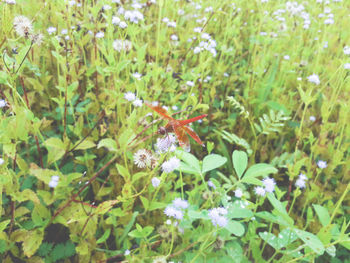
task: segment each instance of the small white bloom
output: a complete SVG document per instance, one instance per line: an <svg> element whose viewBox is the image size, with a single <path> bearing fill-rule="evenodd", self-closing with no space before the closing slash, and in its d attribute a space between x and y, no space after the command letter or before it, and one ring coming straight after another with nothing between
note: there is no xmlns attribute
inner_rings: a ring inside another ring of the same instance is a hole
<svg viewBox="0 0 350 263"><path fill-rule="evenodd" d="M14 28L17 34L23 37L27 37L28 35L32 33L33 29L32 22L27 17L23 16L16 16L13 22Z"/></svg>
<svg viewBox="0 0 350 263"><path fill-rule="evenodd" d="M120 25L118 24L122 21L121 20L119 17L115 16L113 16L112 19L112 24L115 25Z"/></svg>
<svg viewBox="0 0 350 263"><path fill-rule="evenodd" d="M198 46L196 47L195 47L193 51L194 51L194 54L197 54L201 52L201 48Z"/></svg>
<svg viewBox="0 0 350 263"><path fill-rule="evenodd" d="M157 188L160 184L161 180L159 178L155 177L154 176L151 180L151 182L153 186L153 187Z"/></svg>
<svg viewBox="0 0 350 263"><path fill-rule="evenodd" d="M346 55L350 55L350 46L345 46L343 49L344 54Z"/></svg>
<svg viewBox="0 0 350 263"><path fill-rule="evenodd" d="M350 69L350 63L345 63L344 65L344 69Z"/></svg>
<svg viewBox="0 0 350 263"><path fill-rule="evenodd" d="M260 186L258 186L254 188L255 194L259 196L265 196L266 192L264 188Z"/></svg>
<svg viewBox="0 0 350 263"><path fill-rule="evenodd" d="M174 20L173 22L169 21L167 24L168 27L171 27L176 28L176 23Z"/></svg>
<svg viewBox="0 0 350 263"><path fill-rule="evenodd" d="M173 34L170 36L171 40L176 41L178 41L178 36L174 34Z"/></svg>
<svg viewBox="0 0 350 263"><path fill-rule="evenodd" d="M7 106L7 102L5 100L1 99L0 100L0 108L5 108L3 107Z"/></svg>
<svg viewBox="0 0 350 263"><path fill-rule="evenodd" d="M174 207L180 209L187 209L189 205L187 200L183 200L180 198L175 198L173 202Z"/></svg>
<svg viewBox="0 0 350 263"><path fill-rule="evenodd" d="M5 159L0 158L0 165L3 165L5 161L3 160Z"/></svg>
<svg viewBox="0 0 350 263"><path fill-rule="evenodd" d="M268 178L264 178L262 181L265 187L265 191L271 193L273 192L276 184L274 179L272 178L266 177Z"/></svg>
<svg viewBox="0 0 350 263"><path fill-rule="evenodd" d="M283 58L286 60L289 60L290 58L290 56L289 55L285 55Z"/></svg>
<svg viewBox="0 0 350 263"><path fill-rule="evenodd" d="M133 101L133 105L136 107L141 107L143 105L143 101L140 99L136 99Z"/></svg>
<svg viewBox="0 0 350 263"><path fill-rule="evenodd" d="M243 191L240 189L236 189L234 193L235 193L235 197L240 198L243 196Z"/></svg>
<svg viewBox="0 0 350 263"><path fill-rule="evenodd" d="M53 181L51 180L48 185L49 185L50 188L54 188L57 187L58 183L58 181Z"/></svg>
<svg viewBox="0 0 350 263"><path fill-rule="evenodd" d="M130 254L130 250L128 248L126 251L125 249L124 255L126 256Z"/></svg>
<svg viewBox="0 0 350 263"><path fill-rule="evenodd" d="M62 35L64 35L68 34L68 30L66 29L62 29L61 32Z"/></svg>
<svg viewBox="0 0 350 263"><path fill-rule="evenodd" d="M212 181L210 179L208 182L208 186L214 189L216 189L216 187Z"/></svg>
<svg viewBox="0 0 350 263"><path fill-rule="evenodd" d="M320 81L318 75L314 74L311 75L307 77L308 81L317 85L321 84L320 83Z"/></svg>
<svg viewBox="0 0 350 263"><path fill-rule="evenodd" d="M187 81L186 84L187 86L194 87L194 85L195 85L193 81Z"/></svg>
<svg viewBox="0 0 350 263"><path fill-rule="evenodd" d="M137 72L136 72L132 74L133 77L138 80L141 80L142 74Z"/></svg>
<svg viewBox="0 0 350 263"><path fill-rule="evenodd" d="M314 116L310 116L309 119L310 121L314 122L316 119L316 117Z"/></svg>
<svg viewBox="0 0 350 263"><path fill-rule="evenodd" d="M322 160L320 160L317 162L317 166L322 169L326 168L327 166L327 162Z"/></svg>
<svg viewBox="0 0 350 263"><path fill-rule="evenodd" d="M180 160L175 157L170 158L167 162L166 160L162 165L162 169L165 173L169 173L173 171L179 167L180 165Z"/></svg>
<svg viewBox="0 0 350 263"><path fill-rule="evenodd" d="M152 156L150 152L148 150L144 149L140 149L133 155L135 165L139 168L144 168L150 165L151 164Z"/></svg>
<svg viewBox="0 0 350 263"><path fill-rule="evenodd" d="M129 101L134 101L136 98L135 94L131 92L128 92L124 94L124 98Z"/></svg>
<svg viewBox="0 0 350 263"><path fill-rule="evenodd" d="M50 35L56 32L57 31L56 27L51 27L47 28L47 31L49 35Z"/></svg>
<svg viewBox="0 0 350 263"><path fill-rule="evenodd" d="M95 37L98 38L103 38L104 36L104 32L100 31L96 33Z"/></svg>
<svg viewBox="0 0 350 263"><path fill-rule="evenodd" d="M121 52L123 50L127 52L131 50L132 46L132 43L128 40L122 40L116 39L118 40L114 40L113 45L113 47L116 51Z"/></svg>
<svg viewBox="0 0 350 263"><path fill-rule="evenodd" d="M119 24L119 27L123 29L127 28L128 25L127 24L125 21L121 21Z"/></svg>
<svg viewBox="0 0 350 263"><path fill-rule="evenodd" d="M297 187L301 189L306 187L306 182L300 178L296 180L295 185Z"/></svg>
<svg viewBox="0 0 350 263"><path fill-rule="evenodd" d="M51 179L51 181L59 181L59 176L55 175L57 176L52 176Z"/></svg>

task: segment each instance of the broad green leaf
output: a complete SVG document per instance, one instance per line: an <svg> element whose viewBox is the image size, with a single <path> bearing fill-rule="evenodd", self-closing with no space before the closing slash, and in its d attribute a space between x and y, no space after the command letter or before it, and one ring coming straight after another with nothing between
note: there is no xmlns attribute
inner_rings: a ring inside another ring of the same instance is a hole
<svg viewBox="0 0 350 263"><path fill-rule="evenodd" d="M215 169L221 166L226 163L227 159L227 158L217 154L211 154L204 157L203 161L202 172L203 174L207 172Z"/></svg>
<svg viewBox="0 0 350 263"><path fill-rule="evenodd" d="M139 238L145 238L149 236L152 232L154 228L150 226L147 226L143 228L138 224L136 224L136 229L130 232L128 235L132 237Z"/></svg>
<svg viewBox="0 0 350 263"><path fill-rule="evenodd" d="M327 209L319 205L313 204L313 206L320 221L323 226L324 226L328 225L330 221L330 217Z"/></svg>
<svg viewBox="0 0 350 263"><path fill-rule="evenodd" d="M287 228L280 232L277 237L271 233L265 232L261 232L260 231L259 236L264 240L270 245L277 250L279 250L282 248L286 247L297 239L297 235L289 228Z"/></svg>
<svg viewBox="0 0 350 263"><path fill-rule="evenodd" d="M109 201L105 201L98 205L98 206L95 211L95 214L99 214L102 215L106 213L111 209L112 209L112 207L120 201L117 200L107 200Z"/></svg>
<svg viewBox="0 0 350 263"><path fill-rule="evenodd" d="M23 247L23 252L25 256L30 257L35 253L41 244L43 239L44 235L43 231L37 229L35 230L29 231L25 237L22 245Z"/></svg>
<svg viewBox="0 0 350 263"><path fill-rule="evenodd" d="M200 174L200 170L197 170L186 163L182 162L180 162L180 167L179 165L178 170L184 173L191 174L198 174L196 175Z"/></svg>
<svg viewBox="0 0 350 263"><path fill-rule="evenodd" d="M139 214L139 212L135 211L132 216L129 222L124 228L123 234L121 236L117 241L118 245L120 245L124 240L127 236L130 230L134 224L134 223L136 219Z"/></svg>
<svg viewBox="0 0 350 263"><path fill-rule="evenodd" d="M142 196L140 196L140 199L145 209L148 210L149 206L149 202L148 199Z"/></svg>
<svg viewBox="0 0 350 263"><path fill-rule="evenodd" d="M234 168L239 179L243 174L244 172L247 167L248 162L248 158L247 154L243 151L237 151L235 150L232 154L232 160Z"/></svg>
<svg viewBox="0 0 350 263"><path fill-rule="evenodd" d="M233 220L229 220L228 224L225 227L225 229L229 231L231 233L237 236L242 236L244 234L245 230L243 225L239 222Z"/></svg>
<svg viewBox="0 0 350 263"><path fill-rule="evenodd" d="M92 148L96 146L97 145L93 142L88 140L84 140L83 142L78 145L75 149L76 150L84 150Z"/></svg>
<svg viewBox="0 0 350 263"><path fill-rule="evenodd" d="M272 205L275 209L273 212L273 214L277 214L275 215L280 216L284 219L291 225L295 224L294 223L293 219L289 216L285 208L281 202L275 198L274 194L273 193L269 193L268 192L267 197Z"/></svg>
<svg viewBox="0 0 350 263"><path fill-rule="evenodd" d="M8 219L3 221L0 223L0 232L2 232L7 226L10 222L12 220Z"/></svg>
<svg viewBox="0 0 350 263"><path fill-rule="evenodd" d="M111 228L107 228L103 234L96 242L98 244L105 242L108 238L111 232Z"/></svg>
<svg viewBox="0 0 350 263"><path fill-rule="evenodd" d="M226 249L227 253L230 257L230 261L226 261L228 262L237 263L242 263L244 255L243 254L243 250L241 246L238 241L230 241L226 243L225 244L224 249Z"/></svg>
<svg viewBox="0 0 350 263"><path fill-rule="evenodd" d="M130 175L129 171L123 166L119 164L116 164L116 166L118 171L122 176L125 180L129 181L131 176Z"/></svg>
<svg viewBox="0 0 350 263"><path fill-rule="evenodd" d="M48 158L47 160L48 164L51 164L62 158L66 151L64 143L58 138L50 138L44 142L44 144L48 151Z"/></svg>
<svg viewBox="0 0 350 263"><path fill-rule="evenodd" d="M313 234L302 230L296 229L294 229L294 231L299 238L309 247L315 252L320 255L321 255L324 253L325 249L324 245L322 243L319 239L318 237Z"/></svg>
<svg viewBox="0 0 350 263"><path fill-rule="evenodd" d="M176 156L184 162L184 165L180 165L180 166L179 170L183 171L182 169L183 167L186 171L187 170L194 172L198 174L200 173L200 165L198 160L195 156L190 153L183 151L176 151ZM186 172L185 170L184 172Z"/></svg>
<svg viewBox="0 0 350 263"><path fill-rule="evenodd" d="M117 150L117 145L116 141L110 138L105 138L107 139L103 139L100 141L99 142L97 147L98 149L102 147L106 147L109 151L116 152Z"/></svg>
<svg viewBox="0 0 350 263"><path fill-rule="evenodd" d="M272 173L276 173L278 170L272 166L273 165L262 163L258 163L260 164L256 164L248 168L242 179L242 182L249 182L249 179L255 178L261 176L267 176L267 175Z"/></svg>
<svg viewBox="0 0 350 263"><path fill-rule="evenodd" d="M158 202L152 201L154 202L151 202L149 209L149 211L157 210L158 209L164 208L168 205L162 202Z"/></svg>

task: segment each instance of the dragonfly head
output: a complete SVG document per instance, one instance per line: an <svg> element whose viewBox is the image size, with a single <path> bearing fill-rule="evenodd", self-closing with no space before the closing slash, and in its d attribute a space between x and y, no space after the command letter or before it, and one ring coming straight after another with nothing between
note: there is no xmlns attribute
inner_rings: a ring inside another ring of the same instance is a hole
<svg viewBox="0 0 350 263"><path fill-rule="evenodd" d="M159 134L164 135L168 132L167 131L165 127L159 127L158 132Z"/></svg>

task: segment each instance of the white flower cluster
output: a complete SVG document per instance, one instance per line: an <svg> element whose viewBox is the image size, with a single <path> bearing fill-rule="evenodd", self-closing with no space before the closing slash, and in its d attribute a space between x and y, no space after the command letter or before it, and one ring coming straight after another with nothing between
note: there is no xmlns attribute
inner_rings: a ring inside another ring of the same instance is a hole
<svg viewBox="0 0 350 263"><path fill-rule="evenodd" d="M48 187L54 188L58 185L59 177L60 176L55 175L57 176L52 176L50 181L48 185L50 186Z"/></svg>
<svg viewBox="0 0 350 263"><path fill-rule="evenodd" d="M124 94L124 98L129 101L132 101L134 106L137 107L141 107L143 105L143 101L142 100L137 98L136 95L132 92L127 92Z"/></svg>
<svg viewBox="0 0 350 263"><path fill-rule="evenodd" d="M116 39L118 40L114 40L113 45L113 47L116 51L121 52L122 50L127 52L131 50L132 48L132 43L128 40L124 40Z"/></svg>
<svg viewBox="0 0 350 263"><path fill-rule="evenodd" d="M206 33L202 33L201 38L205 40L203 40L201 41L198 46L194 47L193 51L195 55L205 50L210 51L208 52L212 53L213 57L216 57L217 53L216 48L217 44L215 40L211 38L211 36L210 35Z"/></svg>
<svg viewBox="0 0 350 263"><path fill-rule="evenodd" d="M272 193L274 191L276 183L274 179L272 178L267 177L262 180L263 186L258 186L254 188L255 194L259 196L265 196L266 193Z"/></svg>
<svg viewBox="0 0 350 263"><path fill-rule="evenodd" d="M181 198L177 198L173 200L172 204L168 205L165 209L163 213L169 217L172 217L176 219L180 220L183 218L184 214L184 210L188 208L188 201L184 200L181 199Z"/></svg>
<svg viewBox="0 0 350 263"><path fill-rule="evenodd" d="M226 217L224 216L228 213L227 209L226 209L222 207L217 207L219 208L214 208L208 211L209 212L208 215L211 220L213 225L215 226L224 227L227 225L228 221Z"/></svg>
<svg viewBox="0 0 350 263"><path fill-rule="evenodd" d="M299 177L298 178L295 183L295 186L301 189L306 187L306 182L308 178L307 178L305 174L300 173Z"/></svg>
<svg viewBox="0 0 350 263"><path fill-rule="evenodd" d="M175 151L176 147L176 137L172 134L167 134L165 137L161 138L157 138L157 141L155 145L156 152L159 154L168 152L172 152Z"/></svg>
<svg viewBox="0 0 350 263"><path fill-rule="evenodd" d="M135 165L139 168L144 168L148 167L152 168L156 166L157 164L157 159L156 157L152 155L151 151L144 149L140 149L133 155Z"/></svg>
<svg viewBox="0 0 350 263"><path fill-rule="evenodd" d="M167 161L163 162L162 167L163 172L168 173L172 172L173 171L178 168L179 168L180 164L180 160L176 157L175 156L171 158Z"/></svg>

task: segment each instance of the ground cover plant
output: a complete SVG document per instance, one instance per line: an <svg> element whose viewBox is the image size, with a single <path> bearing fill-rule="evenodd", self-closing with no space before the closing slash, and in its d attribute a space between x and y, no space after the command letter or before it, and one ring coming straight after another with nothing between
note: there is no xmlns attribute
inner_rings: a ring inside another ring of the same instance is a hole
<svg viewBox="0 0 350 263"><path fill-rule="evenodd" d="M349 219L350 83L350 43L349 18L350 2L345 0L276 1L268 0L173 1L167 0L90 0L64 1L4 0L0 2L1 14L0 41L0 262L308 262L349 262L350 254Z"/></svg>

